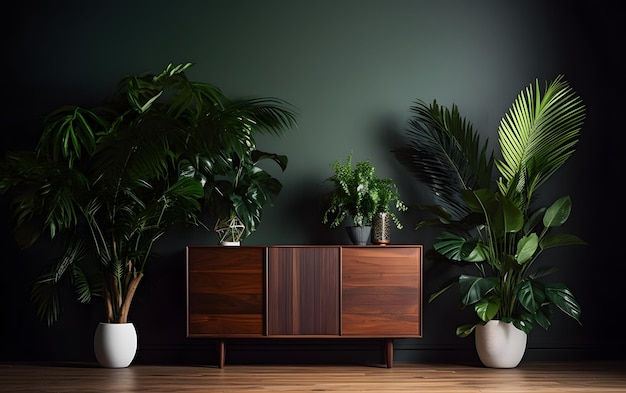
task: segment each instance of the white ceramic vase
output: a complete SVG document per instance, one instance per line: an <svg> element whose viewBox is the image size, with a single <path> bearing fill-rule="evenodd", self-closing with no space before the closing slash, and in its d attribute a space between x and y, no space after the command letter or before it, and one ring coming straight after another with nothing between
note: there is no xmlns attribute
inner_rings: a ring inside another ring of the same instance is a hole
<svg viewBox="0 0 626 393"><path fill-rule="evenodd" d="M111 368L124 368L129 366L135 357L137 348L137 335L135 327L132 323L100 323L96 329L94 337L94 350L98 362L102 367Z"/></svg>
<svg viewBox="0 0 626 393"><path fill-rule="evenodd" d="M513 323L509 323L496 320L492 320L483 325L477 325L475 332L475 344L478 355L483 365L492 368L513 368L517 367L523 357L526 349L527 339L527 334L515 327Z"/></svg>

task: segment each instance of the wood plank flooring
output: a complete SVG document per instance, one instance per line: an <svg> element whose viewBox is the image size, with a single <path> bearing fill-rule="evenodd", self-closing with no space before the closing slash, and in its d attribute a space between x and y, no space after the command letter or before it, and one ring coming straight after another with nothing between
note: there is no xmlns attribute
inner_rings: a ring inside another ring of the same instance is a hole
<svg viewBox="0 0 626 393"><path fill-rule="evenodd" d="M418 364L396 363L392 369L379 365L368 366L336 365L228 365L222 369L213 366L197 365L175 366L135 365L122 369L105 369L93 364L0 364L0 392L79 392L83 393L96 392L178 392L182 393L205 392L371 392L379 393L404 392L438 393L493 392L523 393L580 392L600 393L611 392L626 392L626 362L523 362L516 369L489 369L478 366L445 364Z"/></svg>

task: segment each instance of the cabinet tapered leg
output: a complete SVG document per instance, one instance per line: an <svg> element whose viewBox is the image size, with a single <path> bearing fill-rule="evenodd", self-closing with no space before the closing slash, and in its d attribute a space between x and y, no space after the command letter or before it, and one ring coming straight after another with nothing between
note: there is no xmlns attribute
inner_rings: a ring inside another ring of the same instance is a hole
<svg viewBox="0 0 626 393"><path fill-rule="evenodd" d="M223 339L219 339L221 340L218 340L218 364L219 368L224 368L225 362L225 342Z"/></svg>
<svg viewBox="0 0 626 393"><path fill-rule="evenodd" d="M391 339L386 339L384 345L384 358L387 368L392 368L393 366L393 340Z"/></svg>

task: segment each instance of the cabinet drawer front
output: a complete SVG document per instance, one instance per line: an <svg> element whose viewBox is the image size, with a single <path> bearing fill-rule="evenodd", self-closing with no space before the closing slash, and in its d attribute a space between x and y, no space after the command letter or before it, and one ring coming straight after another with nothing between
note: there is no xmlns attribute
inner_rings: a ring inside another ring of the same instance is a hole
<svg viewBox="0 0 626 393"><path fill-rule="evenodd" d="M235 247L213 246L189 246L187 249L187 255L188 271L192 274L196 272L217 272L222 271L231 273L235 270L239 273L251 272L257 275L262 268L264 260L265 247Z"/></svg>
<svg viewBox="0 0 626 393"><path fill-rule="evenodd" d="M384 336L395 337L421 337L421 246L387 247L365 247L355 248L345 247L342 251L342 314L341 329L342 335Z"/></svg>
<svg viewBox="0 0 626 393"><path fill-rule="evenodd" d="M188 337L206 337L251 336L263 336L263 325L262 314L192 314L189 321L188 332Z"/></svg>
<svg viewBox="0 0 626 393"><path fill-rule="evenodd" d="M363 274L372 273L370 274L389 273L412 274L419 275L421 267L421 247L395 247L388 246L384 247L368 247L356 248L344 247L342 251L342 270L343 274L353 274L351 273Z"/></svg>
<svg viewBox="0 0 626 393"><path fill-rule="evenodd" d="M226 337L240 335L264 335L263 317L264 307L264 292L263 288L265 251L264 247L247 247L199 246L187 248L187 333L189 337L214 336Z"/></svg>
<svg viewBox="0 0 626 393"><path fill-rule="evenodd" d="M396 313L398 314L386 313L373 314L371 313L359 314L345 313L342 319L342 336L385 337L421 337L420 324L419 314L412 314Z"/></svg>

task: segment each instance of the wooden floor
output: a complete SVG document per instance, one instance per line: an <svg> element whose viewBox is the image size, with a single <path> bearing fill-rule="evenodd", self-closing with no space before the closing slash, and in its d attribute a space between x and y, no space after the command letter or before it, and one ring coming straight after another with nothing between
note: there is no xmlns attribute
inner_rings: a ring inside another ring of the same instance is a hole
<svg viewBox="0 0 626 393"><path fill-rule="evenodd" d="M106 369L90 364L0 364L0 392L117 392L178 392L182 393L205 392L371 392L379 393L396 392L446 393L507 392L523 393L578 392L602 393L607 392L626 392L626 362L523 362L516 369L489 369L478 366L445 364L416 364L396 363L392 369L381 365L363 366L341 365L228 365L223 369L204 365L170 366L135 365L122 369Z"/></svg>

